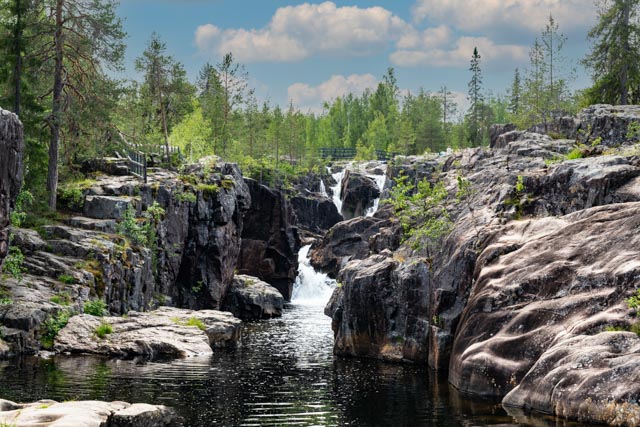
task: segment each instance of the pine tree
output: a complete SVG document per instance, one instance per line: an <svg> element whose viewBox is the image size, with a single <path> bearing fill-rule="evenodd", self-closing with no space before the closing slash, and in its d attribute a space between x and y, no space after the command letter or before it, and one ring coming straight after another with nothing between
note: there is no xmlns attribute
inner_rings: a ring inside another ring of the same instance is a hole
<svg viewBox="0 0 640 427"><path fill-rule="evenodd" d="M45 12L39 15L41 19L37 23L41 44L32 54L40 61L43 68L51 70L52 80L46 95L51 95L51 112L46 122L50 131L48 170L47 177L48 205L51 210L56 211L58 178L58 163L61 132L65 123L64 114L69 105L69 98L83 104L88 99L87 95L93 93L96 80L102 78L102 65L116 69L120 67L124 51L122 25L115 12L118 4L115 0L88 1L76 0L52 0L43 4Z"/></svg>
<svg viewBox="0 0 640 427"><path fill-rule="evenodd" d="M521 94L522 86L519 68L515 68L513 81L511 87L509 91L509 101L508 110L511 115L515 117L519 116L521 112L521 108L522 96Z"/></svg>
<svg viewBox="0 0 640 427"><path fill-rule="evenodd" d="M222 155L227 155L227 148L230 137L230 123L233 110L244 101L246 95L248 95L248 74L243 65L237 63L231 53L227 53L223 57L222 61L216 66L221 85L223 101L222 124L221 141L222 139Z"/></svg>
<svg viewBox="0 0 640 427"><path fill-rule="evenodd" d="M481 145L483 138L483 133L481 120L484 100L482 92L482 75L480 65L481 57L476 46L474 49L469 69L472 73L472 77L468 85L469 89L468 98L470 105L467 115L467 138L471 146L474 147Z"/></svg>
<svg viewBox="0 0 640 427"><path fill-rule="evenodd" d="M638 22L638 11L640 4L639 0L600 0L599 15L599 21L590 31L588 36L594 43L591 51L582 61L583 65L591 69L594 85L588 92L590 102L594 103L598 102L625 105L629 103L640 102L640 92L639 88L640 80L640 26Z"/></svg>
<svg viewBox="0 0 640 427"><path fill-rule="evenodd" d="M451 128L451 122L453 118L457 111L457 103L454 101L453 96L447 86L442 86L438 94L441 103L442 113L442 127L445 139L448 140Z"/></svg>

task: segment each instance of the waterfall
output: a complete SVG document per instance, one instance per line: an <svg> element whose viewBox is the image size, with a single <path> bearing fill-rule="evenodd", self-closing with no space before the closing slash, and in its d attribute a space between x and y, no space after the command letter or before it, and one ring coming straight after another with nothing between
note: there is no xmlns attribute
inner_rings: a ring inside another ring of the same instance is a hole
<svg viewBox="0 0 640 427"><path fill-rule="evenodd" d="M320 192L322 196L327 197L328 197L328 193L327 193L324 181L321 178L320 183Z"/></svg>
<svg viewBox="0 0 640 427"><path fill-rule="evenodd" d="M367 174L366 176L374 180L381 194L383 192L386 181L386 169L385 173L381 175L375 175ZM365 215L366 217L370 217L374 215L377 211L379 207L380 198L376 198L372 206L366 210Z"/></svg>
<svg viewBox="0 0 640 427"><path fill-rule="evenodd" d="M333 201L336 206L339 213L341 213L342 209L341 190L342 179L343 179L346 169L346 168L341 171L331 175L337 183L336 185L331 187L332 191L332 197Z"/></svg>
<svg viewBox="0 0 640 427"><path fill-rule="evenodd" d="M312 245L308 245L301 248L298 255L299 266L298 271L298 275L294 284L292 296L292 303L298 305L323 306L328 302L336 286L336 281L330 278L325 274L317 272L310 263L309 252Z"/></svg>

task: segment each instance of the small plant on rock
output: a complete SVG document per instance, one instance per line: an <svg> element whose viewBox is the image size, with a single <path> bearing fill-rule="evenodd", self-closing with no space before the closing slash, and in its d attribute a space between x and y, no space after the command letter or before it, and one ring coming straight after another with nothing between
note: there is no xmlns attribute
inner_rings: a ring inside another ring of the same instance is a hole
<svg viewBox="0 0 640 427"><path fill-rule="evenodd" d="M2 268L3 272L8 274L14 278L20 281L23 277L23 273L26 271L23 266L24 262L24 256L22 252L19 248L15 246L11 246L9 249L8 254L4 261Z"/></svg>
<svg viewBox="0 0 640 427"><path fill-rule="evenodd" d="M104 339L106 335L113 333L113 328L111 324L104 322L106 323L102 323L96 328L95 333L96 336L101 339Z"/></svg>
<svg viewBox="0 0 640 427"><path fill-rule="evenodd" d="M84 303L83 309L83 313L99 317L103 317L107 311L107 306L104 301L99 299L88 301Z"/></svg>
<svg viewBox="0 0 640 427"><path fill-rule="evenodd" d="M43 323L43 327L44 331L41 340L41 342L44 348L49 349L53 347L53 343L59 332L61 330L66 326L70 318L74 314L68 310L61 310L57 315L50 317Z"/></svg>

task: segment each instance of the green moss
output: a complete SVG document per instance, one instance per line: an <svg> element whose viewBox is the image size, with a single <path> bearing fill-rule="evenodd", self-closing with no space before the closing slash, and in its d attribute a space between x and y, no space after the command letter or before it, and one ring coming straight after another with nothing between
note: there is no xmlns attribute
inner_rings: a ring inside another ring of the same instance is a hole
<svg viewBox="0 0 640 427"><path fill-rule="evenodd" d="M60 305L66 306L70 305L71 301L72 301L71 297L68 292L61 292L51 298L50 301L53 303Z"/></svg>
<svg viewBox="0 0 640 427"><path fill-rule="evenodd" d="M200 183L196 185L196 189L203 192L204 193L209 193L216 194L218 193L220 188L217 184L210 184Z"/></svg>
<svg viewBox="0 0 640 427"><path fill-rule="evenodd" d="M181 192L176 192L175 195L175 199L179 202L183 203L186 202L190 203L194 203L197 201L197 197L194 193L187 191L183 191Z"/></svg>
<svg viewBox="0 0 640 427"><path fill-rule="evenodd" d="M222 181L221 179L221 185L224 189L228 190L232 190L235 186L235 182L232 180L227 179L223 179Z"/></svg>
<svg viewBox="0 0 640 427"><path fill-rule="evenodd" d="M58 281L59 281L66 284L75 284L76 282L75 276L74 278L73 276L66 274L62 274L58 276Z"/></svg>

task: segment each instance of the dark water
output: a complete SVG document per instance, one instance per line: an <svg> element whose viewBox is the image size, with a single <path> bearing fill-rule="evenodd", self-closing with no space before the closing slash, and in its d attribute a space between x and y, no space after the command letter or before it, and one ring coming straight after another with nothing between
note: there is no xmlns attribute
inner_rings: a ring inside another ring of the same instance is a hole
<svg viewBox="0 0 640 427"><path fill-rule="evenodd" d="M332 337L329 319L322 314L322 306L291 305L281 319L251 324L245 328L243 347L237 351L217 353L212 358L194 358L164 362L121 361L92 357L56 357L46 360L26 358L0 362L0 398L16 401L31 401L44 398L59 400L79 399L119 400L163 404L174 407L184 418L186 426L281 426L285 425L414 426L513 426L517 425L560 426L571 425L553 419L517 417L520 423L506 413L498 403L466 399L427 370L413 366L386 364L365 360L335 358L332 354Z"/></svg>

